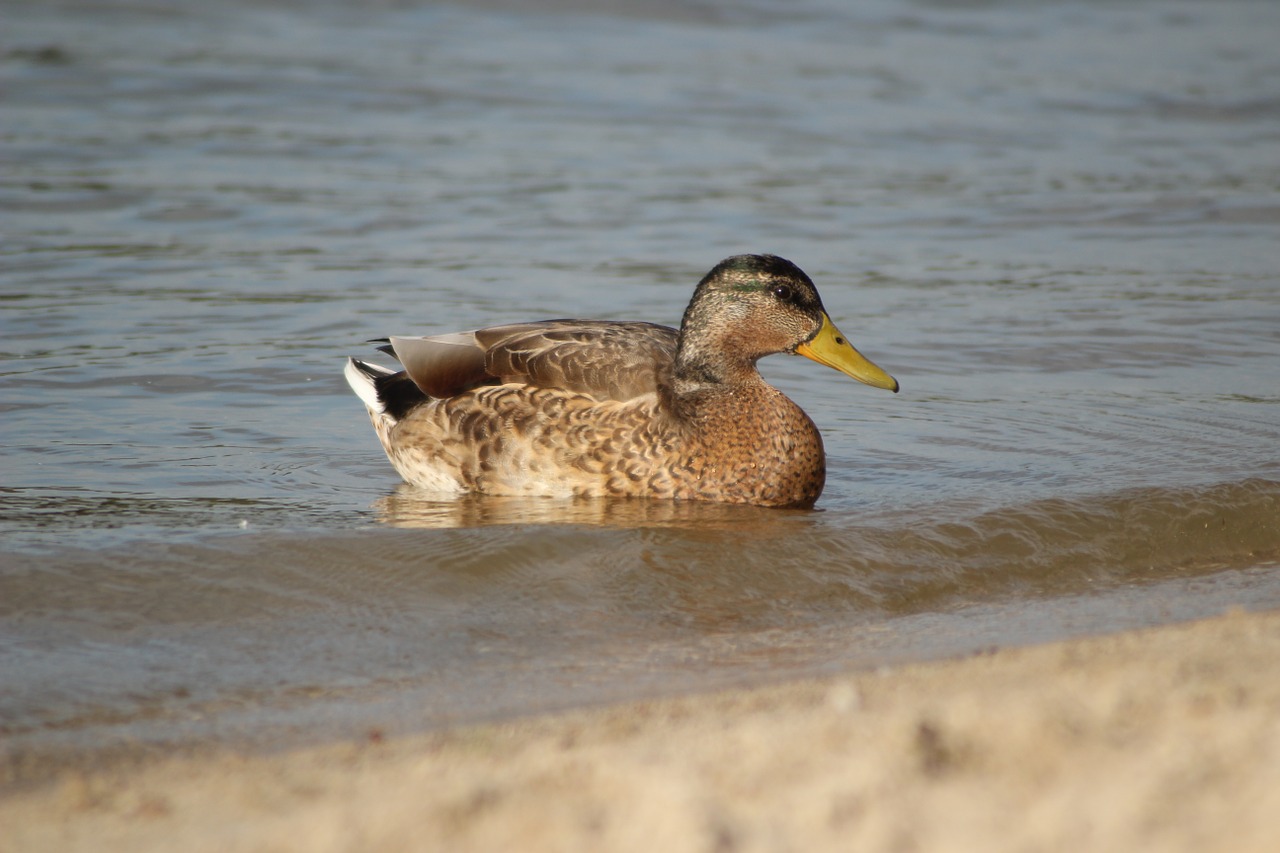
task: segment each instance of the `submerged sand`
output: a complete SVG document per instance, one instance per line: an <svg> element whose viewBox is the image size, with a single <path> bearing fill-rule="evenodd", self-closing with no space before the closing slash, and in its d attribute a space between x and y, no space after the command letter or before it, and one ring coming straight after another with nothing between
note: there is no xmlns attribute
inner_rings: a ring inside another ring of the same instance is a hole
<svg viewBox="0 0 1280 853"><path fill-rule="evenodd" d="M68 772L36 790L9 791L0 804L0 850L307 850L931 851L1058 850L1280 851L1280 613L1239 613L1195 623L771 687L664 700L394 739L371 732L367 740L269 755L221 752Z"/></svg>

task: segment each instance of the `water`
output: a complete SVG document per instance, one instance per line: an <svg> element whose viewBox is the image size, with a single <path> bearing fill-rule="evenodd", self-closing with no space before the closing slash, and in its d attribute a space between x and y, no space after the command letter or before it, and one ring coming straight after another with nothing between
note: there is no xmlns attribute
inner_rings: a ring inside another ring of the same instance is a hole
<svg viewBox="0 0 1280 853"><path fill-rule="evenodd" d="M0 445L0 724L9 778L26 778L62 755L193 742L271 743L438 726L620 699L765 681L1203 616L1230 607L1280 607L1280 66L1274 55L1280 7L1265 3L768 2L365 4L278 2L76 3L10 2L0 43ZM897 397L867 389L807 361L777 356L761 366L823 429L830 461L827 491L812 513L658 503L484 499L434 503L398 485L340 371L344 355L368 353L367 339L562 315L677 322L697 278L724 255L776 251L813 276L836 323L904 385Z"/></svg>

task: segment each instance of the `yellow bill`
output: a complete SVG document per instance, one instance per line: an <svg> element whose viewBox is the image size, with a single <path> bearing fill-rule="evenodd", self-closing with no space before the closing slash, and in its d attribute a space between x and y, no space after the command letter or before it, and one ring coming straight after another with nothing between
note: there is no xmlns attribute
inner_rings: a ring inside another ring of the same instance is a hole
<svg viewBox="0 0 1280 853"><path fill-rule="evenodd" d="M871 386L898 392L899 384L895 379L856 350L823 311L823 323L818 333L810 340L798 346L794 352L817 362L836 369L857 380Z"/></svg>

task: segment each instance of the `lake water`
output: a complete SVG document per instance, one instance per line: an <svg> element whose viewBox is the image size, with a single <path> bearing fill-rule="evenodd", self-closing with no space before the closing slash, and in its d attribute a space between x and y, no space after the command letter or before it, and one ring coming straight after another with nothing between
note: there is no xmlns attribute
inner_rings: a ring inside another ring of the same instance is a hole
<svg viewBox="0 0 1280 853"><path fill-rule="evenodd" d="M0 75L0 733L7 781L103 750L201 743L274 744L427 728L623 699L769 681L1204 616L1231 607L1280 607L1280 3L1253 2L656 2L309 2L12 0L4 11ZM727 254L768 251L793 259L816 280L833 320L903 385L894 397L804 360L777 356L761 366L822 428L830 461L827 490L814 512L636 502L470 499L440 504L399 485L340 369L386 333L428 334L525 319L572 316L677 322L698 277Z"/></svg>

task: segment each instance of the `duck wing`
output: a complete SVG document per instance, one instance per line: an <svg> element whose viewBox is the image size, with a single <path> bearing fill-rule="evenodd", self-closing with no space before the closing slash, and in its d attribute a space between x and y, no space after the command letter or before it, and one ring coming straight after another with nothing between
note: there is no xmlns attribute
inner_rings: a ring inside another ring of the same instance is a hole
<svg viewBox="0 0 1280 853"><path fill-rule="evenodd" d="M391 337L390 348L418 388L433 398L450 397L484 385L516 383L583 393L602 399L623 401L655 391L671 372L679 334L673 328L641 322L554 320L492 327L478 330L430 337Z"/></svg>

